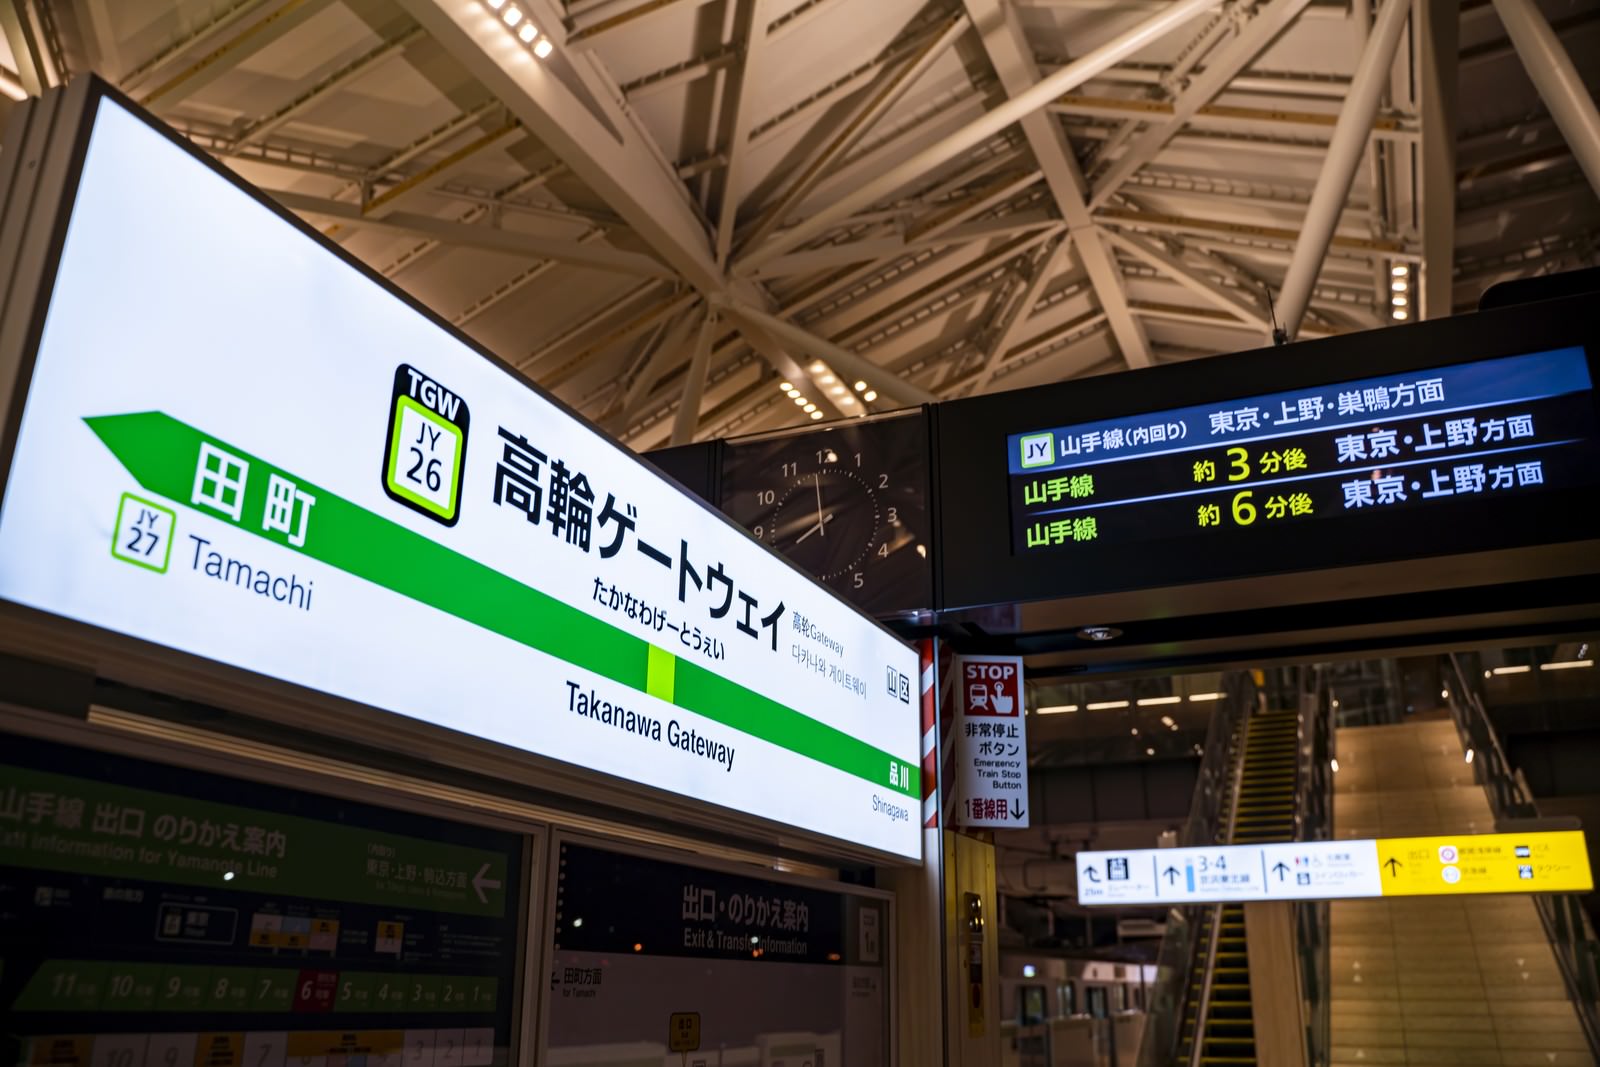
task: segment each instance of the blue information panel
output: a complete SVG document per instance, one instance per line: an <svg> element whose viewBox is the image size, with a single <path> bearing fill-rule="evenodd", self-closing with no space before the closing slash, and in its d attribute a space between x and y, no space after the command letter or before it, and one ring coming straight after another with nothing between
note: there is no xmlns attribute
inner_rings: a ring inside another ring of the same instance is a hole
<svg viewBox="0 0 1600 1067"><path fill-rule="evenodd" d="M1584 350L1575 347L1016 434L1008 438L1013 550L1019 554L1080 552L1091 558L1101 546L1196 537L1229 539L1338 518L1371 523L1374 535L1398 515L1444 502L1490 502L1597 483L1600 434Z"/></svg>

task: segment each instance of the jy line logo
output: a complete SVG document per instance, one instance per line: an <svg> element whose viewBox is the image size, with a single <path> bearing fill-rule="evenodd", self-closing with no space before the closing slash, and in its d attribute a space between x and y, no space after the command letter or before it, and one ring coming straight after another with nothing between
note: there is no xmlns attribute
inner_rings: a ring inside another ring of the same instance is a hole
<svg viewBox="0 0 1600 1067"><path fill-rule="evenodd" d="M1043 433L1025 436L1020 439L1020 466L1025 469L1051 465L1054 461L1054 433Z"/></svg>
<svg viewBox="0 0 1600 1067"><path fill-rule="evenodd" d="M383 472L384 489L391 498L450 527L459 519L460 489L470 423L469 409L463 398L409 364L400 364L395 373Z"/></svg>

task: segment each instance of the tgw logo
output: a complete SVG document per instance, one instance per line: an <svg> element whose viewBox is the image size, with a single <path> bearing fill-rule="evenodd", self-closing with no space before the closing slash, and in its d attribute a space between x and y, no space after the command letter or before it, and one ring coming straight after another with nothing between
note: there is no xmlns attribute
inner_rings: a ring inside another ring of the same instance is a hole
<svg viewBox="0 0 1600 1067"><path fill-rule="evenodd" d="M470 423L470 412L463 398L413 366L400 364L395 371L383 475L385 492L393 499L450 527L459 519L460 487Z"/></svg>

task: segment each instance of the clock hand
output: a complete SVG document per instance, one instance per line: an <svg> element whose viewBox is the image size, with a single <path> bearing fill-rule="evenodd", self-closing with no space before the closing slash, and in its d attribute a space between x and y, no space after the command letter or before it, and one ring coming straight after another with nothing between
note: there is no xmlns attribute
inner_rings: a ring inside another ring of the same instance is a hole
<svg viewBox="0 0 1600 1067"><path fill-rule="evenodd" d="M830 522L834 516L833 513L828 513L819 523L815 524L811 527L796 540L796 544L802 542L813 533L822 533L825 537L825 532L824 528L827 522Z"/></svg>
<svg viewBox="0 0 1600 1067"><path fill-rule="evenodd" d="M814 484L816 492L818 522L816 528L822 536L826 536L824 527L826 520L823 515L821 498L820 493L820 472L814 476Z"/></svg>

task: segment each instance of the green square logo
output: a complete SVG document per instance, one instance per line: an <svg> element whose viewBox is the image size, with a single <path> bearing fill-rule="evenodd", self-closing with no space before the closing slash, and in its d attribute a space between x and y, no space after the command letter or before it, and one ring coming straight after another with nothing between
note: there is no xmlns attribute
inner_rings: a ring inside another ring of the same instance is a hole
<svg viewBox="0 0 1600 1067"><path fill-rule="evenodd" d="M408 364L400 364L395 373L382 483L390 498L450 527L459 519L460 494L470 423L469 407L460 396Z"/></svg>
<svg viewBox="0 0 1600 1067"><path fill-rule="evenodd" d="M1054 433L1041 433L1023 436L1020 440L1020 466L1024 469L1050 465L1054 463Z"/></svg>
<svg viewBox="0 0 1600 1067"><path fill-rule="evenodd" d="M160 573L165 573L168 568L175 525L175 512L166 507L131 493L123 493L119 503L111 550L114 558Z"/></svg>

